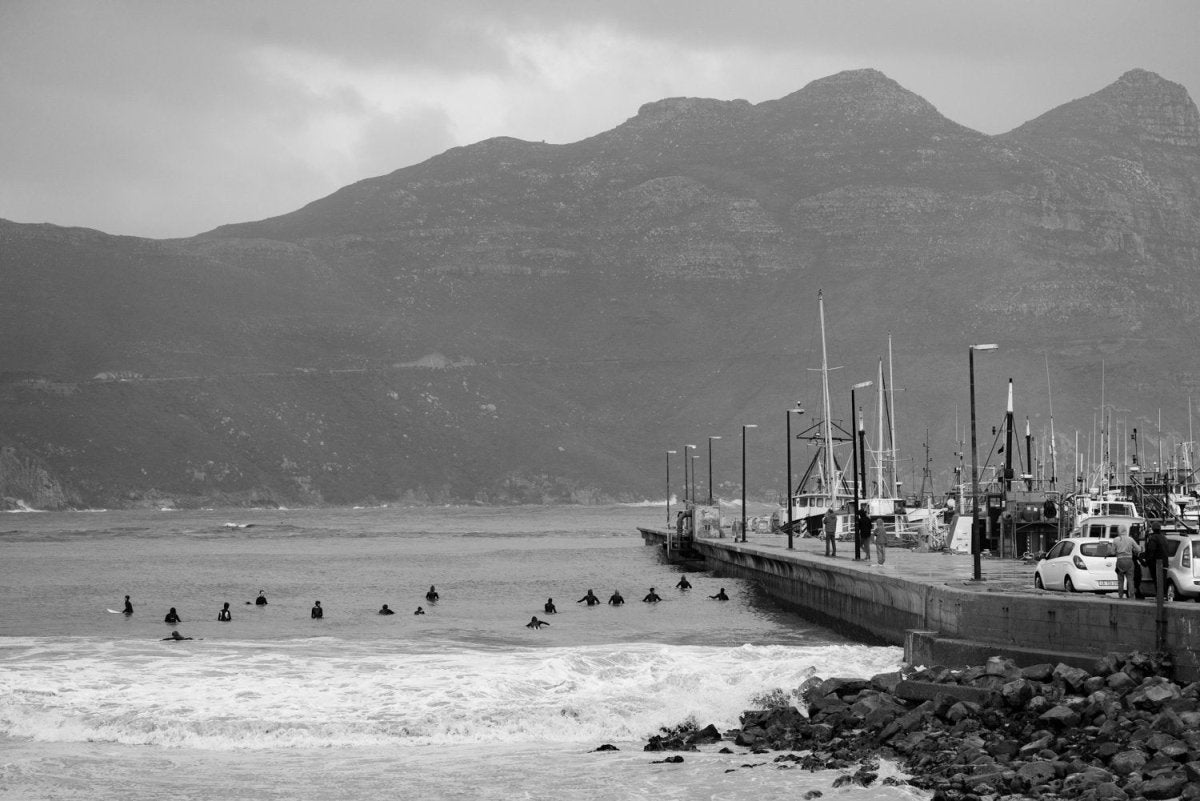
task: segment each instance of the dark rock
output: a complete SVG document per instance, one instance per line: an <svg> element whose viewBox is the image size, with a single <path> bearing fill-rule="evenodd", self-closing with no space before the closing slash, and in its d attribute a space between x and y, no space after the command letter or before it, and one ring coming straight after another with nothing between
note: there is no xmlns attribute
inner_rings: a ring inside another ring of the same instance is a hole
<svg viewBox="0 0 1200 801"><path fill-rule="evenodd" d="M1039 716L1038 720L1042 722L1052 724L1064 728L1070 728L1078 725L1080 718L1078 712L1065 705L1057 705Z"/></svg>
<svg viewBox="0 0 1200 801"><path fill-rule="evenodd" d="M1141 793L1145 798L1154 800L1173 798L1180 795L1187 782L1186 776L1181 771L1168 774L1155 775L1143 783Z"/></svg>
<svg viewBox="0 0 1200 801"><path fill-rule="evenodd" d="M708 744L718 742L723 738L720 732L714 725L710 724L692 735L688 738L688 742L695 744Z"/></svg>
<svg viewBox="0 0 1200 801"><path fill-rule="evenodd" d="M1082 692L1084 684L1089 677L1087 672L1079 668L1066 665L1060 663L1053 671L1053 679L1062 683L1070 692Z"/></svg>
<svg viewBox="0 0 1200 801"><path fill-rule="evenodd" d="M1042 663L1040 664L1026 667L1021 669L1020 675L1027 680L1040 683L1044 683L1049 682L1053 674L1054 666L1048 663Z"/></svg>
<svg viewBox="0 0 1200 801"><path fill-rule="evenodd" d="M985 671L987 675L998 676L1007 681L1022 677L1022 672L1011 659L994 656L989 658L985 666Z"/></svg>
<svg viewBox="0 0 1200 801"><path fill-rule="evenodd" d="M1110 759L1109 764L1113 772L1118 775L1125 775L1136 772L1140 772L1146 761L1146 757L1143 752L1136 750L1126 750L1116 754Z"/></svg>
<svg viewBox="0 0 1200 801"><path fill-rule="evenodd" d="M604 744L594 749L595 752L614 751L620 750L615 746L611 744Z"/></svg>

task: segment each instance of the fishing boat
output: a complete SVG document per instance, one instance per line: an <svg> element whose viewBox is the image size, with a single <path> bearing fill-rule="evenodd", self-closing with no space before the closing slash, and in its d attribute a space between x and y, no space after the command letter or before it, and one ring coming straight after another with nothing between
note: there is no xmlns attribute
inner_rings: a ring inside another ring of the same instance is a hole
<svg viewBox="0 0 1200 801"><path fill-rule="evenodd" d="M807 440L817 447L812 458L796 487L791 488L782 508L771 515L771 528L778 533L788 533L789 519L793 535L822 536L822 518L829 509L833 509L837 515L836 537L841 538L853 538L853 522L851 512L854 497L847 486L844 468L837 460L834 450L834 442L853 442L853 436L832 420L823 298L823 293L818 291L818 300L821 342L822 417L810 427L796 435L797 439Z"/></svg>

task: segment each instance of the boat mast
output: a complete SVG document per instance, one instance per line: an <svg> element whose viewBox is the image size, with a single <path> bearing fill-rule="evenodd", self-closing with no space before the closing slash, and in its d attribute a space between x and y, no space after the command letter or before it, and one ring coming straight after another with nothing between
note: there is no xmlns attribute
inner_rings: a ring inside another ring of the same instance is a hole
<svg viewBox="0 0 1200 801"><path fill-rule="evenodd" d="M888 380L887 389L889 424L890 464L892 468L892 484L887 496L892 497L899 496L897 485L898 473L898 450L896 442L896 421L894 405L894 397L895 391L893 371L893 359L892 338L890 330L888 336Z"/></svg>
<svg viewBox="0 0 1200 801"><path fill-rule="evenodd" d="M1026 460L1026 472L1030 477L1026 482L1026 490L1032 490L1032 483L1034 471L1033 465L1032 439L1031 434L1029 416L1026 417L1025 436Z"/></svg>
<svg viewBox="0 0 1200 801"><path fill-rule="evenodd" d="M892 497L892 492L885 490L884 442L883 437L883 413L885 398L883 379L882 358L878 362L878 378L879 382L878 393L877 424L876 477L876 493L875 497L880 498Z"/></svg>
<svg viewBox="0 0 1200 801"><path fill-rule="evenodd" d="M1013 475L1012 461L1013 445L1013 382L1010 377L1008 388L1007 410L1005 420L1005 463L1002 487L1006 497L1011 490L1011 486Z"/></svg>
<svg viewBox="0 0 1200 801"><path fill-rule="evenodd" d="M1194 445L1192 423L1192 398L1189 394L1189 411L1188 415L1189 421L1189 433L1187 447L1184 452L1187 488L1185 491L1190 491L1193 480L1192 471L1192 450Z"/></svg>
<svg viewBox="0 0 1200 801"><path fill-rule="evenodd" d="M1050 384L1050 376L1048 362L1048 356L1047 354L1045 363L1047 378L1047 387L1049 407L1049 422L1050 432L1048 449L1049 448L1050 471L1049 482L1049 489L1052 491L1056 489L1057 468L1056 459L1056 447L1052 395Z"/></svg>
<svg viewBox="0 0 1200 801"><path fill-rule="evenodd" d="M833 449L830 396L828 382L828 367L823 300L823 290L818 290L819 315L821 334L822 364L822 380L824 431L826 463L825 468L827 489L829 500L829 508L835 508L838 481L835 474L836 470Z"/></svg>

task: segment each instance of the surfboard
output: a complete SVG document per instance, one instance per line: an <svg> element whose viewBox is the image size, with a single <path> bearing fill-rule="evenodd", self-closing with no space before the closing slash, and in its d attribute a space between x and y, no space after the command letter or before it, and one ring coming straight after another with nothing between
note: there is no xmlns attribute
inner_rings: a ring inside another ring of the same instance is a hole
<svg viewBox="0 0 1200 801"><path fill-rule="evenodd" d="M115 614L120 614L123 612L119 612L121 611L109 608L108 607L107 612Z"/></svg>

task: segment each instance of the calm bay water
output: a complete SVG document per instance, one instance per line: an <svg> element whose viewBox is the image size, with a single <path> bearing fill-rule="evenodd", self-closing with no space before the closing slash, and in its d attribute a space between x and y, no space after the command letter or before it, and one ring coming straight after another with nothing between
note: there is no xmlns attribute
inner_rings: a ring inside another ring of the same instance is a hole
<svg viewBox="0 0 1200 801"><path fill-rule="evenodd" d="M647 736L690 717L728 729L762 692L796 686L809 675L866 676L899 665L900 649L859 646L777 607L750 583L690 572L691 591L674 589L681 573L642 545L635 526L659 523L662 506L448 508L163 512L19 513L0 516L3 581L0 585L0 793L22 798L391 798L402 792L426 798L785 798L810 789L827 790L834 777L779 768L760 755L687 754L683 765L657 765L640 749ZM911 796L906 789L838 790L850 800ZM603 601L618 589L628 601L622 608L575 603L590 587ZM540 631L523 626L552 596L559 610ZM131 594L135 615L110 614ZM655 605L640 602L652 585L665 600ZM228 600L234 621L217 623L217 611ZM162 622L169 607L179 610L181 624ZM324 620L309 618L315 600L326 609ZM165 643L172 628L194 640ZM423 598L430 584L441 594L435 605ZM269 606L247 604L265 590ZM724 586L731 601L710 600ZM375 614L385 602L398 614ZM605 742L622 750L594 753Z"/></svg>

